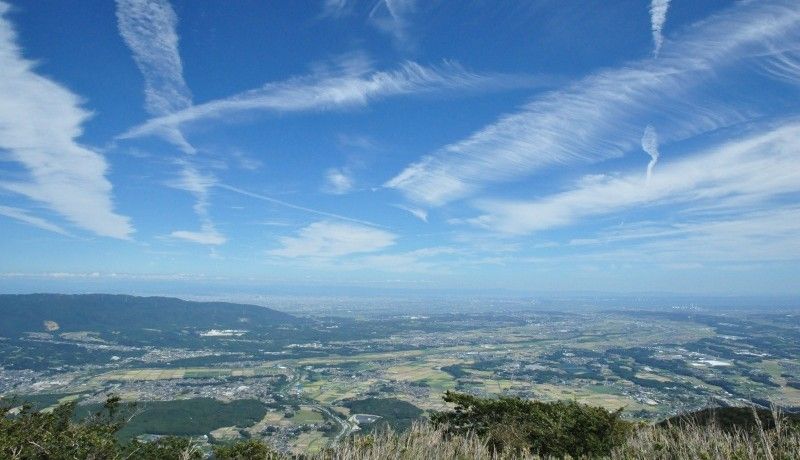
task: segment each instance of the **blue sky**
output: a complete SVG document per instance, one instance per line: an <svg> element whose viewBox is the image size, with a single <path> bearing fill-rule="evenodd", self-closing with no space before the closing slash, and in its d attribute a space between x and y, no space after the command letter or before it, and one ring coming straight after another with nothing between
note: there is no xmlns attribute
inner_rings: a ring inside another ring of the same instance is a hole
<svg viewBox="0 0 800 460"><path fill-rule="evenodd" d="M536 291L651 291L706 294L798 294L800 257L800 8L796 1L496 1L328 0L298 2L208 2L153 0L4 2L0 8L0 286L51 280L244 282L274 286L288 284Z"/></svg>

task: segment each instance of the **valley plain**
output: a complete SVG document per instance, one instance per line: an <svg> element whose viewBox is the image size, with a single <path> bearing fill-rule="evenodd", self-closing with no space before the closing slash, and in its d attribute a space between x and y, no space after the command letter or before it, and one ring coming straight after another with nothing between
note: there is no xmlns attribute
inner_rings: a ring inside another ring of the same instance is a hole
<svg viewBox="0 0 800 460"><path fill-rule="evenodd" d="M369 314L356 310L333 315L325 308L293 316L252 305L183 302L176 299L120 296L0 296L6 326L0 326L0 393L5 400L26 401L45 411L64 401L78 400L79 413L88 414L112 393L137 404L135 417L120 437L175 435L205 436L211 442L246 437L261 437L285 451L312 451L335 443L356 430L370 430L385 423L400 430L428 412L443 408L442 393L452 389L478 395L504 394L546 400L571 399L622 411L628 419L653 420L708 406L749 405L800 408L800 316L790 311L727 314L695 307L635 309L613 308L582 309L574 312L540 310L521 301L490 313L468 309L461 313L447 313L440 308L428 313L393 312L383 308ZM112 313L101 319L91 314L96 307Z"/></svg>

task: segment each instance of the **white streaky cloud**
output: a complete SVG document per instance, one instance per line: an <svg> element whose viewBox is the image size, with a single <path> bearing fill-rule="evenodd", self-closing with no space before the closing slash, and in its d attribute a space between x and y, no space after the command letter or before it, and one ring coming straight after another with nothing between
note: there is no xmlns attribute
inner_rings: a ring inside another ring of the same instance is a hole
<svg viewBox="0 0 800 460"><path fill-rule="evenodd" d="M323 0L322 14L321 12L322 17L339 18L346 15L352 8L353 1L348 0Z"/></svg>
<svg viewBox="0 0 800 460"><path fill-rule="evenodd" d="M409 213L418 219L424 222L428 223L428 211L424 209L420 208L413 207L400 204L396 204L392 206L394 206L405 211Z"/></svg>
<svg viewBox="0 0 800 460"><path fill-rule="evenodd" d="M196 203L194 207L195 211L198 215L206 215L208 206L209 190L218 184L216 177L210 174L199 171L192 163L184 161L178 161L181 168L177 177L166 184L173 188L186 191L194 195L196 199Z"/></svg>
<svg viewBox="0 0 800 460"><path fill-rule="evenodd" d="M144 78L146 108L151 114L160 115L171 113L190 107L192 103L192 97L183 77L183 68L178 49L179 38L176 32L177 18L169 2L162 0L117 0L117 15L119 32L127 45L132 51L134 59Z"/></svg>
<svg viewBox="0 0 800 460"><path fill-rule="evenodd" d="M503 264L524 264L540 268L544 266L561 267L579 264L589 264L599 267L641 266L651 270L659 267L668 269L683 268L715 267L720 270L731 270L752 269L763 263L774 263L797 262L800 258L800 207L792 203L781 205L772 205L767 209L743 212L731 212L722 216L711 216L679 214L668 220L635 222L615 225L583 238L570 241L569 246L579 246L570 250L565 245L559 253L537 256L519 256L511 254L503 256Z"/></svg>
<svg viewBox="0 0 800 460"><path fill-rule="evenodd" d="M397 236L391 232L367 226L348 223L325 221L318 221L300 230L295 237L280 237L281 248L268 251L268 255L293 258L297 257L330 258L378 251L394 245Z"/></svg>
<svg viewBox="0 0 800 460"><path fill-rule="evenodd" d="M257 171L263 167L263 162L242 151L238 150L232 150L229 154L235 161L238 167L243 170L250 171Z"/></svg>
<svg viewBox="0 0 800 460"><path fill-rule="evenodd" d="M741 211L745 205L756 206L781 195L800 191L800 122L793 122L767 132L727 143L691 157L662 165L659 174L652 177L649 183L639 173L581 182L574 189L532 201L484 200L475 203L485 214L470 220L471 224L498 232L517 234L524 234L569 225L590 217L610 214L636 207L670 204L684 204L701 205L710 203L718 209Z"/></svg>
<svg viewBox="0 0 800 460"><path fill-rule="evenodd" d="M177 17L169 2L165 0L117 0L117 23L120 35L132 52L134 60L143 76L145 87L145 107L152 116L161 116L188 108L192 105L192 97L183 77L183 68L178 49L179 38L176 31ZM158 133L186 153L196 153L194 148L177 128L164 126Z"/></svg>
<svg viewBox="0 0 800 460"><path fill-rule="evenodd" d="M217 183L216 187L226 190L245 196L276 205L320 216L368 226L375 227L385 227L376 223L364 220L356 219L337 214L319 210L297 205L261 194L252 192L225 184Z"/></svg>
<svg viewBox="0 0 800 460"><path fill-rule="evenodd" d="M765 101L740 102L737 106L710 93L728 78L740 81L742 69L755 73L773 57L800 47L800 10L794 1L782 0L768 1L740 3L687 29L679 38L666 44L658 60L644 59L621 67L592 74L560 90L544 93L514 113L508 114L466 138L437 150L410 165L386 183L386 187L397 189L413 202L436 206L467 197L489 184L519 179L547 167L583 162L595 162L621 156L637 147L640 141L642 119L655 120L662 142L680 140L747 120L760 111L769 111L770 105Z"/></svg>
<svg viewBox="0 0 800 460"><path fill-rule="evenodd" d="M458 255L459 251L449 247L431 247L397 253L365 255L345 261L336 261L336 267L341 269L358 270L373 270L387 272L410 273L427 273L440 274L448 272L452 268L451 261L442 260L443 257ZM467 262L459 259L459 266Z"/></svg>
<svg viewBox="0 0 800 460"><path fill-rule="evenodd" d="M153 116L163 116L192 107L192 96L183 76L183 67L179 52L179 37L176 31L177 17L168 0L117 0L117 22L119 33L131 51L135 62L144 78L145 109ZM172 187L190 192L195 196L196 201L193 207L200 220L201 231L178 230L171 233L171 237L195 243L214 246L224 244L227 239L217 231L209 215L209 191L217 182L213 176L202 173L190 162L180 162L181 169L178 179L170 183ZM178 126L163 126L156 133L185 153L193 154L197 151L184 137Z"/></svg>
<svg viewBox="0 0 800 460"><path fill-rule="evenodd" d="M407 47L409 43L408 29L410 25L409 18L416 8L417 0L379 0L375 5L371 11L369 17L373 24L380 30L391 35L397 45L403 47Z"/></svg>
<svg viewBox="0 0 800 460"><path fill-rule="evenodd" d="M117 0L117 22L119 33L131 51L135 62L144 78L145 109L153 116L163 116L192 107L192 96L183 76L183 67L178 48L177 17L168 0ZM195 166L188 162L180 162L181 168L178 179L170 183L172 187L190 192L195 196L196 201L193 207L201 222L201 231L178 230L171 233L171 237L195 243L214 246L224 244L227 239L217 231L209 215L209 191L217 181L213 176L201 173ZM185 138L178 126L164 126L156 133L185 153L193 154L197 151Z"/></svg>
<svg viewBox="0 0 800 460"><path fill-rule="evenodd" d="M769 209L717 218L706 221L679 223L662 230L665 234L673 231L672 235L639 241L632 245L631 250L639 249L649 256L664 261L704 263L711 262L744 262L748 263L772 261L800 260L800 207L793 204Z"/></svg>
<svg viewBox="0 0 800 460"><path fill-rule="evenodd" d="M210 222L206 222L201 225L201 231L173 231L170 235L171 237L195 243L206 245L221 245L227 242L226 237L218 232Z"/></svg>
<svg viewBox="0 0 800 460"><path fill-rule="evenodd" d="M0 205L0 215L7 217L32 226L66 236L72 236L71 234L59 226L39 217L31 215L29 211L19 208Z"/></svg>
<svg viewBox="0 0 800 460"><path fill-rule="evenodd" d="M182 161L179 176L175 179L167 183L168 186L191 193L195 198L194 210L201 222L201 231L191 231L181 230L172 232L170 236L191 242L209 245L221 245L227 241L226 237L217 231L214 224L211 220L208 209L210 205L209 200L210 190L218 184L216 177L200 171L190 162Z"/></svg>
<svg viewBox="0 0 800 460"><path fill-rule="evenodd" d="M670 0L651 0L650 9L651 27L654 47L653 48L653 53L654 57L658 57L660 51L663 44L663 28L665 23L670 2Z"/></svg>
<svg viewBox="0 0 800 460"><path fill-rule="evenodd" d="M396 71L373 71L365 59L358 57L348 57L334 70L318 70L307 76L296 77L282 82L266 84L261 88L244 92L230 97L195 105L180 111L152 119L123 133L118 138L125 139L157 134L192 122L219 118L235 113L253 111L263 111L279 113L290 112L325 111L366 105L372 100L393 96L445 90L474 90L528 86L547 84L544 79L512 75L492 74L479 74L468 71L456 63L446 62L440 66L428 67L412 62L406 62Z"/></svg>
<svg viewBox="0 0 800 460"><path fill-rule="evenodd" d="M764 72L770 77L796 85L800 85L800 52L780 52L771 57L764 66Z"/></svg>
<svg viewBox="0 0 800 460"><path fill-rule="evenodd" d="M612 261L616 263L681 263L700 264L720 262L745 262L786 261L800 259L800 207L794 204L773 206L769 209L743 213L733 213L725 216L708 219L692 216L678 222L637 222L602 231L597 236L571 241L569 245L580 245L580 251L563 257L595 262ZM601 249L593 252L594 247Z"/></svg>
<svg viewBox="0 0 800 460"><path fill-rule="evenodd" d="M328 193L340 195L349 193L354 188L354 180L351 171L347 168L330 168L325 173L325 183L322 190Z"/></svg>
<svg viewBox="0 0 800 460"><path fill-rule="evenodd" d="M652 177L653 169L658 160L660 155L658 143L658 138L656 130L652 125L648 125L645 129L641 140L642 148L651 158L647 166L646 177L648 183Z"/></svg>
<svg viewBox="0 0 800 460"><path fill-rule="evenodd" d="M453 256L459 256L457 264L461 267L468 264L484 263L486 259L481 259L465 257L462 251L447 247L428 247L414 250L399 252L371 254L354 254L348 257L329 257L303 256L295 257L290 260L284 257L277 261L283 266L290 264L299 267L316 270L355 271L362 271L367 270L375 272L441 274L450 272L453 266Z"/></svg>
<svg viewBox="0 0 800 460"><path fill-rule="evenodd" d="M353 135L341 134L337 136L337 144L342 148L352 148L364 150L376 149L377 146L375 141L368 136L364 135Z"/></svg>
<svg viewBox="0 0 800 460"><path fill-rule="evenodd" d="M10 6L0 1L0 126L0 149L7 151L7 158L22 165L29 174L26 180L0 182L0 188L19 194L44 205L76 226L102 236L128 240L134 231L128 218L115 212L112 197L112 185L106 177L108 165L103 155L78 143L77 139L83 134L83 123L92 115L81 107L81 99L58 83L35 72L35 63L24 58L18 45L14 28L6 16Z"/></svg>

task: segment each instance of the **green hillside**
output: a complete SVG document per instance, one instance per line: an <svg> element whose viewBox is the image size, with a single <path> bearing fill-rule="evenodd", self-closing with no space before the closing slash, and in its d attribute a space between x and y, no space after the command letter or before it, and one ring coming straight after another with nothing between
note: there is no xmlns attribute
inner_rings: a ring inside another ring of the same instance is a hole
<svg viewBox="0 0 800 460"><path fill-rule="evenodd" d="M0 336L16 337L27 332L47 332L45 321L51 321L60 333L74 331L114 331L121 332L145 329L172 331L185 328L212 329L272 328L278 325L291 325L302 323L299 319L285 313L259 306L217 302L193 302L167 297L141 297L125 295L94 294L78 295L49 294L31 294L27 295L0 295L0 314L4 319L0 324Z"/></svg>

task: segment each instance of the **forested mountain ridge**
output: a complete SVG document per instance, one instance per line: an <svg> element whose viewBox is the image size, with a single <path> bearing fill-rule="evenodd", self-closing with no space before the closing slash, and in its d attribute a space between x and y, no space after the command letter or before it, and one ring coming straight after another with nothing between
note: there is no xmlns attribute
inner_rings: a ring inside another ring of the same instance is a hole
<svg viewBox="0 0 800 460"><path fill-rule="evenodd" d="M4 320L0 324L0 336L15 337L27 332L126 331L142 329L177 330L184 328L209 329L246 329L300 324L304 321L291 315L264 307L220 302L193 302L167 297L142 297L126 295L96 294L27 294L23 295L0 295L0 314Z"/></svg>

